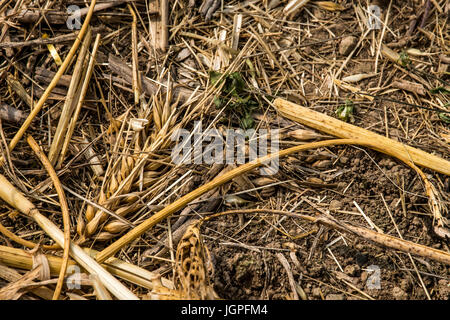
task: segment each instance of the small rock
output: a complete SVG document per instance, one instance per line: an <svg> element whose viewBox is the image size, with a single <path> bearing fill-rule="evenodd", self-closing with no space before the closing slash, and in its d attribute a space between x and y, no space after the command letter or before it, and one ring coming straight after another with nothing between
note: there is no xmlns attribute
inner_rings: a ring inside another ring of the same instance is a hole
<svg viewBox="0 0 450 320"><path fill-rule="evenodd" d="M413 225L417 226L421 226L422 223L420 218L416 216L416 217L413 218L412 223Z"/></svg>
<svg viewBox="0 0 450 320"><path fill-rule="evenodd" d="M338 182L338 189L341 190L345 189L348 185L348 183L341 181L342 182Z"/></svg>
<svg viewBox="0 0 450 320"><path fill-rule="evenodd" d="M176 58L176 61L182 61L184 60L191 55L191 50L188 49L190 48L185 48L181 50L178 54Z"/></svg>
<svg viewBox="0 0 450 320"><path fill-rule="evenodd" d="M431 247L435 249L441 249L442 245L441 243L435 243L437 244L433 244Z"/></svg>
<svg viewBox="0 0 450 320"><path fill-rule="evenodd" d="M351 276L355 276L360 269L358 265L348 265L344 268L344 272L348 275Z"/></svg>
<svg viewBox="0 0 450 320"><path fill-rule="evenodd" d="M347 36L349 37L344 37L341 41L339 48L339 53L342 55L347 56L354 48L358 41L356 37L352 36Z"/></svg>
<svg viewBox="0 0 450 320"><path fill-rule="evenodd" d="M336 200L332 200L329 205L329 209L332 210L338 210L342 208L342 203L340 201Z"/></svg>
<svg viewBox="0 0 450 320"><path fill-rule="evenodd" d="M312 166L316 168L329 168L327 167L331 166L332 162L331 160L318 160L320 161L316 161Z"/></svg>
<svg viewBox="0 0 450 320"><path fill-rule="evenodd" d="M320 292L320 288L316 287L317 288L313 288L312 291L312 296L318 298L320 298L321 297Z"/></svg>
<svg viewBox="0 0 450 320"><path fill-rule="evenodd" d="M339 160L341 164L345 164L348 163L349 158L344 156L341 156Z"/></svg>
<svg viewBox="0 0 450 320"><path fill-rule="evenodd" d="M306 179L309 182L319 184L323 184L324 182L324 181L318 178L312 177L310 177Z"/></svg>
<svg viewBox="0 0 450 320"><path fill-rule="evenodd" d="M399 287L394 287L392 290L392 294L394 298L394 299L399 300L405 300L407 299L407 295L405 291L404 291Z"/></svg>
<svg viewBox="0 0 450 320"><path fill-rule="evenodd" d="M403 291L408 292L409 292L411 288L412 288L411 283L408 279L402 279L400 282L400 287Z"/></svg>
<svg viewBox="0 0 450 320"><path fill-rule="evenodd" d="M328 294L325 299L326 300L344 300L345 298L343 294Z"/></svg>
<svg viewBox="0 0 450 320"><path fill-rule="evenodd" d="M400 201L400 198L394 198L390 204L389 207L392 209L396 208L400 203L401 199Z"/></svg>
<svg viewBox="0 0 450 320"><path fill-rule="evenodd" d="M397 163L391 159L387 158L386 159L382 159L379 163L380 166L387 167L389 169L390 169L396 165Z"/></svg>
<svg viewBox="0 0 450 320"><path fill-rule="evenodd" d="M366 282L368 277L368 273L365 271L364 270L361 274L360 278L361 278L362 283L365 283Z"/></svg>

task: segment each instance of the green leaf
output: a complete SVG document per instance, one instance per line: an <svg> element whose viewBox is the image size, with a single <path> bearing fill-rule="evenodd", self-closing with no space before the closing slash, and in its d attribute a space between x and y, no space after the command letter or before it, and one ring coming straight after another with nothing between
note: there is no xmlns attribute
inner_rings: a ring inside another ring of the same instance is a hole
<svg viewBox="0 0 450 320"><path fill-rule="evenodd" d="M243 97L238 97L237 96L236 101L238 104L247 105L245 104L249 103L249 101L251 97L250 94L249 96L242 98Z"/></svg>
<svg viewBox="0 0 450 320"><path fill-rule="evenodd" d="M251 63L250 59L246 59L245 61L248 66L249 67L251 76L254 78L256 77L255 69L252 62Z"/></svg>
<svg viewBox="0 0 450 320"><path fill-rule="evenodd" d="M220 96L214 98L213 101L216 107L220 108L227 104L226 109L231 116L236 117L241 127L245 129L252 128L254 125L254 121L252 115L253 111L258 108L259 104L252 98L254 98L253 94L248 94L245 90L246 84L242 77L240 72L235 72L223 75L224 74L214 71L209 71L210 83L213 85L219 82L220 79L225 82L223 85Z"/></svg>
<svg viewBox="0 0 450 320"><path fill-rule="evenodd" d="M412 63L411 62L411 61L408 54L404 51L403 50L400 54L399 61L400 62L402 66L407 66Z"/></svg>
<svg viewBox="0 0 450 320"><path fill-rule="evenodd" d="M217 83L221 77L222 75L222 73L214 71L210 71L209 74L210 79L210 83L213 85Z"/></svg>
<svg viewBox="0 0 450 320"><path fill-rule="evenodd" d="M447 114L443 112L442 112L440 113L439 114L439 118L444 122L448 124L450 124L450 116L449 116L447 112Z"/></svg>
<svg viewBox="0 0 450 320"><path fill-rule="evenodd" d="M248 129L253 128L254 124L254 121L251 113L246 113L245 118L244 116L241 120L241 127L244 129Z"/></svg>
<svg viewBox="0 0 450 320"><path fill-rule="evenodd" d="M354 106L352 101L347 99L345 105L342 105L337 108L335 112L338 118L343 121L348 122L349 120L352 122L354 122L353 112L354 110Z"/></svg>
<svg viewBox="0 0 450 320"><path fill-rule="evenodd" d="M221 98L217 97L214 97L213 101L217 108L221 108L223 106L223 102Z"/></svg>
<svg viewBox="0 0 450 320"><path fill-rule="evenodd" d="M227 87L226 89L228 93L232 93L234 95L238 95L242 93L245 85L245 83L241 76L239 72L234 72L227 76Z"/></svg>
<svg viewBox="0 0 450 320"><path fill-rule="evenodd" d="M450 90L446 89L448 88L442 87L436 87L438 88L434 88L430 90L430 93L433 94L443 93L444 94L450 94Z"/></svg>

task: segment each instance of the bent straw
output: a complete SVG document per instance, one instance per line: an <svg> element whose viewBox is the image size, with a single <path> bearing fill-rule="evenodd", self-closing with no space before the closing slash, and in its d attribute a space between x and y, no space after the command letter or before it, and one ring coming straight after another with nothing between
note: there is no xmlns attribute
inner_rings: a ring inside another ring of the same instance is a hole
<svg viewBox="0 0 450 320"><path fill-rule="evenodd" d="M17 209L37 222L40 227L57 243L63 248L64 243L64 234L54 223L41 214L35 206L2 175L0 173L0 197L9 204ZM77 245L70 243L70 254L80 265L82 267L91 274L96 274L107 289L115 296L119 299L126 300L138 300L138 297L135 295L126 287L109 273Z"/></svg>
<svg viewBox="0 0 450 320"><path fill-rule="evenodd" d="M121 249L124 246L136 239L149 229L175 212L181 209L192 201L208 191L221 185L244 173L259 167L275 158L283 157L295 153L306 150L335 145L342 145L351 144L365 146L374 149L380 148L380 145L369 140L357 139L335 139L310 143L286 149L279 152L262 157L234 169L226 173L203 185L175 201L143 222L113 243L98 254L96 260L101 263ZM390 155L399 159L414 169L423 177L423 173L401 152L395 149L390 151ZM431 192L428 187L426 189L427 193Z"/></svg>
<svg viewBox="0 0 450 320"><path fill-rule="evenodd" d="M30 249L31 249L35 248L38 244L31 241L29 241L20 237L16 235L10 231L0 223L0 233L7 237L11 240L21 245ZM58 250L63 249L57 244L53 244L55 245L41 245L41 249L42 248L46 250Z"/></svg>
<svg viewBox="0 0 450 320"><path fill-rule="evenodd" d="M41 97L28 116L16 134L10 142L9 146L9 150L12 151L20 140L25 132L31 124L33 120L40 111L51 92L54 88L58 82L61 77L68 67L72 58L77 50L86 32L92 16L96 2L96 0L91 0L88 13L80 31L71 48L67 56L60 67L52 80L44 92ZM0 167L5 160L3 156L0 159Z"/></svg>
<svg viewBox="0 0 450 320"><path fill-rule="evenodd" d="M69 210L65 194L58 177L48 158L44 154L37 143L30 134L27 139L28 143L47 171L50 177L53 182L55 189L58 195L63 219L64 240L64 244L63 259L60 272L54 293L53 300L58 300L61 292L62 287L68 264L69 257L70 241L70 221Z"/></svg>

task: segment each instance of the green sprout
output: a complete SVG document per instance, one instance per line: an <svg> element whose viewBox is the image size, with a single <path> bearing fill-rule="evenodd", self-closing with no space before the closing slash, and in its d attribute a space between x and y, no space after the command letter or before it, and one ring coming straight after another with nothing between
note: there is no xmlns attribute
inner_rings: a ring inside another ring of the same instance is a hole
<svg viewBox="0 0 450 320"><path fill-rule="evenodd" d="M253 112L258 106L258 102L254 100L252 95L245 91L245 83L240 73L238 72L234 72L223 76L223 74L215 71L210 71L210 83L213 85L219 82L219 80L224 81L220 97L215 97L214 102L217 108L221 108L227 104L226 110L234 113L238 117L240 125L243 129L249 129L254 127Z"/></svg>
<svg viewBox="0 0 450 320"><path fill-rule="evenodd" d="M410 65L411 64L411 60L410 60L409 56L406 51L402 51L400 54L399 61L398 61L401 65L405 67Z"/></svg>
<svg viewBox="0 0 450 320"><path fill-rule="evenodd" d="M354 121L353 113L354 111L354 106L352 101L348 99L347 99L345 103L345 105L342 105L337 108L335 112L337 116L339 119L344 121L347 122L349 121L353 123Z"/></svg>
<svg viewBox="0 0 450 320"><path fill-rule="evenodd" d="M440 93L446 95L450 94L450 90L448 88L444 87L438 87L430 90L430 93L433 94L438 94ZM448 112L440 112L438 115L441 120L442 121L448 124L450 124L450 117ZM444 106L444 108L446 108L450 106L450 103L446 103Z"/></svg>
<svg viewBox="0 0 450 320"><path fill-rule="evenodd" d="M450 116L447 114L442 112L440 113L439 114L439 118L444 122L448 124L450 124Z"/></svg>

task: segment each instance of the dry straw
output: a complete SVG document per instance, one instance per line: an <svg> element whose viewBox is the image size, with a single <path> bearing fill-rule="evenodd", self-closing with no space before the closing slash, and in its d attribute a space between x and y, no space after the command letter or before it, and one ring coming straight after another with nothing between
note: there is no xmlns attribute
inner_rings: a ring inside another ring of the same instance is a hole
<svg viewBox="0 0 450 320"><path fill-rule="evenodd" d="M153 290L153 280L158 278L161 285L169 289L174 289L173 281L161 277L158 273L152 272L127 262L115 258L111 258L101 265L110 273L122 279L150 290ZM25 250L4 246L0 246L0 262L1 262L8 266L25 270L31 270L33 265L32 257ZM46 254L46 258L48 262L51 275L59 275L61 268L63 259L54 255ZM98 252L92 249L86 248L82 249L94 259ZM76 261L69 259L68 264L72 266L76 265Z"/></svg>
<svg viewBox="0 0 450 320"><path fill-rule="evenodd" d="M70 50L65 59L52 80L37 103L32 110L18 131L10 142L8 147L11 152L15 147L38 113L39 113L50 94L57 84L59 80L64 73L68 67L80 44L87 31L95 6L96 0L92 0L84 22L79 33L74 42ZM0 165L5 161L4 157L0 157Z"/></svg>
<svg viewBox="0 0 450 320"><path fill-rule="evenodd" d="M2 175L0 175L0 197L9 204L17 209L24 214L31 218L57 243L62 247L64 246L64 233L51 221L41 214L39 212L35 206ZM77 245L70 243L70 255L86 270L92 274L96 274L105 287L115 296L119 299L138 299L132 292L103 268Z"/></svg>

